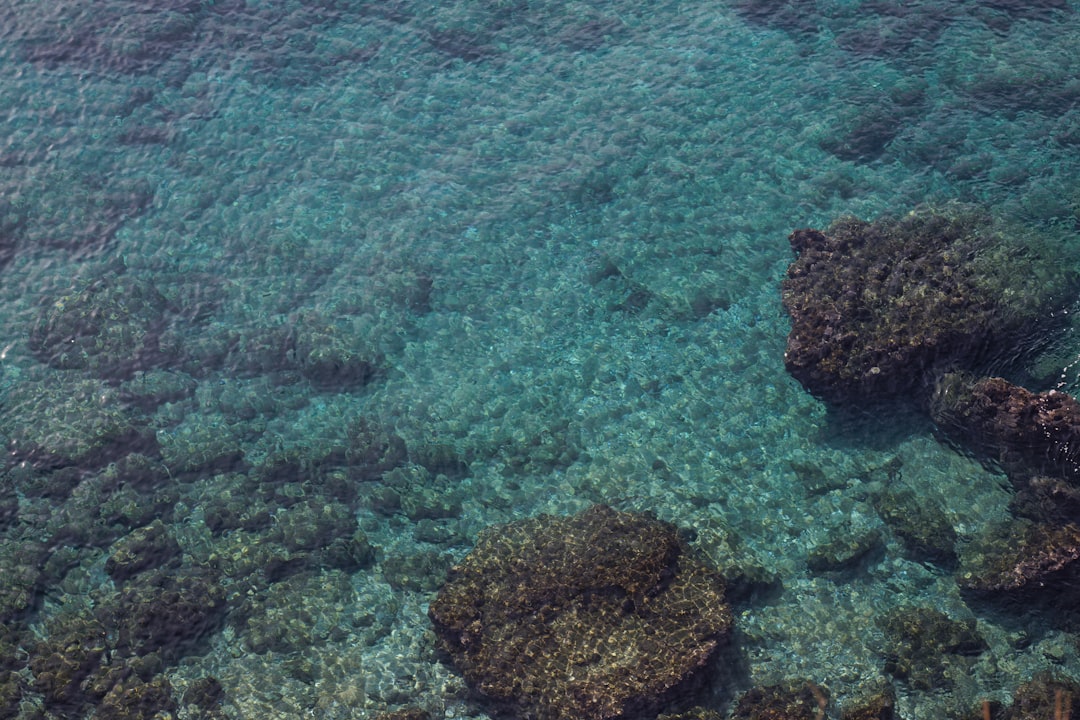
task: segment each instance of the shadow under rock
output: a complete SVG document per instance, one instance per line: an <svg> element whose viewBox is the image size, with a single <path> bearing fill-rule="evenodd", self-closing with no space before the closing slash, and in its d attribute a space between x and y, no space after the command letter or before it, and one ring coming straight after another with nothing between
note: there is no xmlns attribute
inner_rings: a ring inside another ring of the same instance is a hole
<svg viewBox="0 0 1080 720"><path fill-rule="evenodd" d="M904 442L916 437L934 434L934 424L915 403L893 403L864 407L860 409L828 407L826 426L820 432L819 441L831 448L840 450L847 449L871 450L884 452L894 450Z"/></svg>

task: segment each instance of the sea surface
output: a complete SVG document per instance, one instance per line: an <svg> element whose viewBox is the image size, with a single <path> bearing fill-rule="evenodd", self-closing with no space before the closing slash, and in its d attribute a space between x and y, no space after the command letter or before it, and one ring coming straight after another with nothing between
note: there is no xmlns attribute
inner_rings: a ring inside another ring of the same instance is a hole
<svg viewBox="0 0 1080 720"><path fill-rule="evenodd" d="M905 719L972 717L988 701L1008 705L1020 684L1042 675L1080 681L1077 628L1046 609L976 605L958 590L955 566L912 558L882 515L879 498L897 492L939 512L962 544L1008 516L1012 490L1003 473L942 443L924 415L898 408L839 417L784 371L788 319L779 300L794 228L825 228L839 216L901 215L922 204L973 203L1011 221L1070 237L1080 224L1080 5L1062 0L713 0L386 0L4 0L0 17L0 433L7 455L0 490L0 717L108 717L109 687L135 688L174 718L375 718L382 712L418 707L434 718L488 718L486 707L437 653L427 605L483 529L543 513L566 516L600 503L675 523L706 558L756 590L732 596L736 632L698 703L723 715L748 688L805 679L829 691L829 714L887 687ZM899 669L890 619L908 608L932 608L975 629L984 643L925 677ZM1067 332L1031 388L1076 390L1080 339ZM845 541L861 550L824 568L811 559Z"/></svg>

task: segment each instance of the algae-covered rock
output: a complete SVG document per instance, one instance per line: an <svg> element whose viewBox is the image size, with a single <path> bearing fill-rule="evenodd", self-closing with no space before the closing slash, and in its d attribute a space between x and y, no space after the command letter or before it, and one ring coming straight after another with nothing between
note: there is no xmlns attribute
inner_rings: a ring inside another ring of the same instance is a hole
<svg viewBox="0 0 1080 720"><path fill-rule="evenodd" d="M326 644L341 625L352 617L344 611L353 592L348 576L340 573L295 575L275 583L246 600L238 613L244 620L242 637L245 645L254 653L297 653Z"/></svg>
<svg viewBox="0 0 1080 720"><path fill-rule="evenodd" d="M956 561L955 547L956 537L955 530L938 503L907 488L888 488L875 502L875 506L883 520L903 543L907 553L917 560L933 562L950 568Z"/></svg>
<svg viewBox="0 0 1080 720"><path fill-rule="evenodd" d="M429 592L437 590L453 562L449 554L430 549L409 553L393 553L387 556L382 564L383 575L389 585L396 590L424 591Z"/></svg>
<svg viewBox="0 0 1080 720"><path fill-rule="evenodd" d="M1030 681L1022 684L1014 691L1012 704L994 717L1003 720L1024 720L1040 718L1052 718L1056 720L1069 720L1080 696L1080 684L1070 679L1054 677L1044 674L1040 674ZM973 713L973 718L980 716Z"/></svg>
<svg viewBox="0 0 1080 720"><path fill-rule="evenodd" d="M204 676L192 682L184 693L183 698L183 705L194 706L206 713L217 711L225 697L225 689L216 678L211 676Z"/></svg>
<svg viewBox="0 0 1080 720"><path fill-rule="evenodd" d="M886 637L886 672L918 690L927 691L939 690L953 685L955 677L969 672L975 656L987 649L987 644L979 634L974 620L956 620L933 608L904 607L893 611L880 622Z"/></svg>
<svg viewBox="0 0 1080 720"><path fill-rule="evenodd" d="M55 368L86 370L100 377L117 379L130 378L136 371L149 369L165 362L167 358L160 352L159 339L167 323L168 302L151 284L126 275L107 275L67 294L57 297L44 306L29 338L30 347L37 358Z"/></svg>
<svg viewBox="0 0 1080 720"><path fill-rule="evenodd" d="M845 524L831 532L820 542L810 548L807 558L808 567L814 572L833 572L856 571L864 567L882 553L881 533L877 528L855 527Z"/></svg>
<svg viewBox="0 0 1080 720"><path fill-rule="evenodd" d="M387 472L403 464L407 457L407 450L404 440L394 432L365 417L359 417L349 425L345 453L345 460L354 479L363 481L379 479Z"/></svg>
<svg viewBox="0 0 1080 720"><path fill-rule="evenodd" d="M840 716L841 720L900 720L895 708L896 704L896 694L891 685L883 682L880 688L875 689L869 694L859 697L843 706Z"/></svg>
<svg viewBox="0 0 1080 720"><path fill-rule="evenodd" d="M70 712L78 708L89 699L82 685L98 668L108 647L106 628L97 621L81 617L73 617L52 623L48 636L36 644L30 651L29 665L34 677L33 688L43 695L46 705L55 711Z"/></svg>
<svg viewBox="0 0 1080 720"><path fill-rule="evenodd" d="M955 367L976 370L992 360L1020 356L1041 338L1039 322L1048 316L1046 310L1060 303L1072 280L1051 252L1041 259L1035 246L1046 244L1022 231L995 223L985 214L955 205L939 210L921 209L900 218L884 217L870 223L850 217L837 220L827 231L797 230L788 238L798 257L789 268L782 289L783 304L793 320L784 360L788 370L810 392L831 402L845 405L909 395L924 399L939 374Z"/></svg>
<svg viewBox="0 0 1080 720"><path fill-rule="evenodd" d="M0 718L17 717L19 706L22 699L22 689L19 676L15 673L10 671L0 671Z"/></svg>
<svg viewBox="0 0 1080 720"><path fill-rule="evenodd" d="M168 470L159 460L140 453L131 453L110 464L102 473L108 487L128 487L140 492L150 492L155 490L168 489L170 478Z"/></svg>
<svg viewBox="0 0 1080 720"><path fill-rule="evenodd" d="M685 711L674 713L661 713L656 720L723 720L723 716L718 710L696 706Z"/></svg>
<svg viewBox="0 0 1080 720"><path fill-rule="evenodd" d="M732 714L732 720L817 720L824 717L828 703L827 691L811 681L790 681L784 684L752 688L741 696Z"/></svg>
<svg viewBox="0 0 1080 720"><path fill-rule="evenodd" d="M172 687L166 677L159 675L145 682L136 676L132 675L114 684L101 700L96 709L94 716L95 720L145 720L146 718L169 717L176 708L176 703L172 696Z"/></svg>
<svg viewBox="0 0 1080 720"><path fill-rule="evenodd" d="M316 388L322 390L347 391L364 385L374 377L382 363L382 354L372 342L372 338L375 334L374 322L365 317L356 317L344 319L329 318L315 312L307 312L298 317L294 323L295 335L294 352L298 370Z"/></svg>
<svg viewBox="0 0 1080 720"><path fill-rule="evenodd" d="M107 607L110 627L116 628L115 649L123 654L144 656L154 652L166 660L178 659L192 649L197 642L218 625L225 611L225 593L214 574L194 569L179 571L166 569L143 573L135 579L126 583L123 589Z"/></svg>
<svg viewBox="0 0 1080 720"><path fill-rule="evenodd" d="M0 473L0 532L2 532L9 526L14 524L17 519L19 508L19 501L14 488L5 476Z"/></svg>
<svg viewBox="0 0 1080 720"><path fill-rule="evenodd" d="M250 531L262 530L270 525L273 519L272 513L278 506L272 506L261 497L264 488L260 487L256 473L229 472L214 476L214 492L205 499L204 506L204 520L208 528L216 535L239 529Z"/></svg>
<svg viewBox="0 0 1080 720"><path fill-rule="evenodd" d="M932 404L933 420L952 438L1000 463L1014 480L1045 474L1061 477L1080 486L1080 403L1068 394L1054 390L1038 394L997 377L974 379L958 372L944 375L937 385Z"/></svg>
<svg viewBox="0 0 1080 720"><path fill-rule="evenodd" d="M232 427L222 422L206 420L198 416L192 416L183 423L174 427L158 430L156 437L163 462L173 475L189 475L200 472L233 470L244 466L242 444Z"/></svg>
<svg viewBox="0 0 1080 720"><path fill-rule="evenodd" d="M374 720L431 720L431 714L421 708L413 707L403 709L379 713L374 716Z"/></svg>
<svg viewBox="0 0 1080 720"><path fill-rule="evenodd" d="M732 616L724 601L724 584L720 576L691 553L674 526L648 517L599 506L565 519L543 515L484 531L473 550L451 573L429 611L443 651L447 653L471 687L503 709L537 720L587 720L616 717L657 708L673 689L688 681L711 657L731 628Z"/></svg>
<svg viewBox="0 0 1080 720"><path fill-rule="evenodd" d="M5 412L0 418L0 433L8 438L9 450L15 458L43 467L76 466L83 469L98 467L132 452L154 452L155 440L144 416L126 404L118 391L105 382L68 374L50 373L39 377L32 375L10 388L3 398Z"/></svg>
<svg viewBox="0 0 1080 720"><path fill-rule="evenodd" d="M338 503L316 500L306 500L276 514L274 527L269 538L280 543L291 552L315 550L326 546L336 539L347 537L356 530L356 519L347 507Z"/></svg>
<svg viewBox="0 0 1080 720"><path fill-rule="evenodd" d="M462 506L465 496L458 483L443 475L434 476L424 467L410 463L387 472L383 477L384 490L392 492L395 499L392 512L403 512L411 520L415 522L455 518L461 514ZM373 493L368 496L369 503L376 504L380 497Z"/></svg>
<svg viewBox="0 0 1080 720"><path fill-rule="evenodd" d="M115 582L120 583L149 568L161 568L170 566L180 556L180 546L160 520L155 520L147 526L134 530L116 543L105 565L105 571Z"/></svg>
<svg viewBox="0 0 1080 720"><path fill-rule="evenodd" d="M40 599L40 590L44 582L44 566L51 552L46 544L35 541L24 541L17 543L11 543L0 550L0 578L4 578L0 585L0 624L7 624L29 612Z"/></svg>
<svg viewBox="0 0 1080 720"><path fill-rule="evenodd" d="M1054 525L1016 520L1005 524L987 526L981 534L964 546L957 581L963 590L982 595L1002 596L1030 600L1051 599L1063 603L1070 597L1079 600L1076 583L1080 576L1080 528L1075 524Z"/></svg>

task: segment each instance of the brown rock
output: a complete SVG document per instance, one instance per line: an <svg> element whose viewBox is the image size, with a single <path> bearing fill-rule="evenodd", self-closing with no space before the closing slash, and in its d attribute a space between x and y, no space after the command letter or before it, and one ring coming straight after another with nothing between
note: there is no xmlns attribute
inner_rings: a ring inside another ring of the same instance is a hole
<svg viewBox="0 0 1080 720"><path fill-rule="evenodd" d="M871 223L849 217L836 220L826 232L809 229L797 230L788 238L798 257L790 266L782 286L782 301L792 320L785 356L786 369L811 393L837 404L856 404L911 395L924 400L938 374L953 366L974 370L1008 352L1008 361L1028 350L1041 333L1036 322L1070 279L1063 273L1033 260L1037 253L1024 251L1024 243L1039 243L1017 230L1000 228L983 213L953 205L941 210L921 209L899 218L883 217Z"/></svg>
<svg viewBox="0 0 1080 720"><path fill-rule="evenodd" d="M447 652L470 686L505 710L539 720L600 720L657 708L673 689L683 685L710 658L732 626L731 612L723 602L724 584L719 575L691 554L673 526L648 517L599 506L565 519L542 515L483 532L474 550L454 569L429 611L443 651Z"/></svg>

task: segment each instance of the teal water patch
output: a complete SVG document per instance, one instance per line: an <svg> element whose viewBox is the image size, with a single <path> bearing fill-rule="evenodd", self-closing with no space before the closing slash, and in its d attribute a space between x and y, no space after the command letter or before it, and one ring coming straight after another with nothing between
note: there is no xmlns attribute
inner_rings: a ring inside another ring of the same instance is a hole
<svg viewBox="0 0 1080 720"><path fill-rule="evenodd" d="M365 717L413 706L439 717L481 717L485 711L433 651L426 604L484 527L546 512L567 516L599 502L672 521L731 579L738 640L697 702L725 714L750 687L806 679L828 689L831 714L888 686L903 717L956 717L1010 697L1038 672L1080 680L1076 635L1051 612L1028 616L970 602L959 590L949 555L1008 514L1011 491L1001 475L936 440L931 425L915 416L837 419L783 370L788 323L779 298L791 230L960 198L1059 234L1077 223L1076 17L1064 3L897 7L879 3L493 3L173 2L151 9L63 0L11 4L0 58L9 132L0 153L0 227L3 435L9 455L0 490L1 645L0 712L42 704L58 715L131 707L137 695L192 717ZM897 625L929 606L961 624L974 618L985 648L951 653L942 675L900 668ZM1080 352L1070 335L1032 376L1055 382Z"/></svg>

